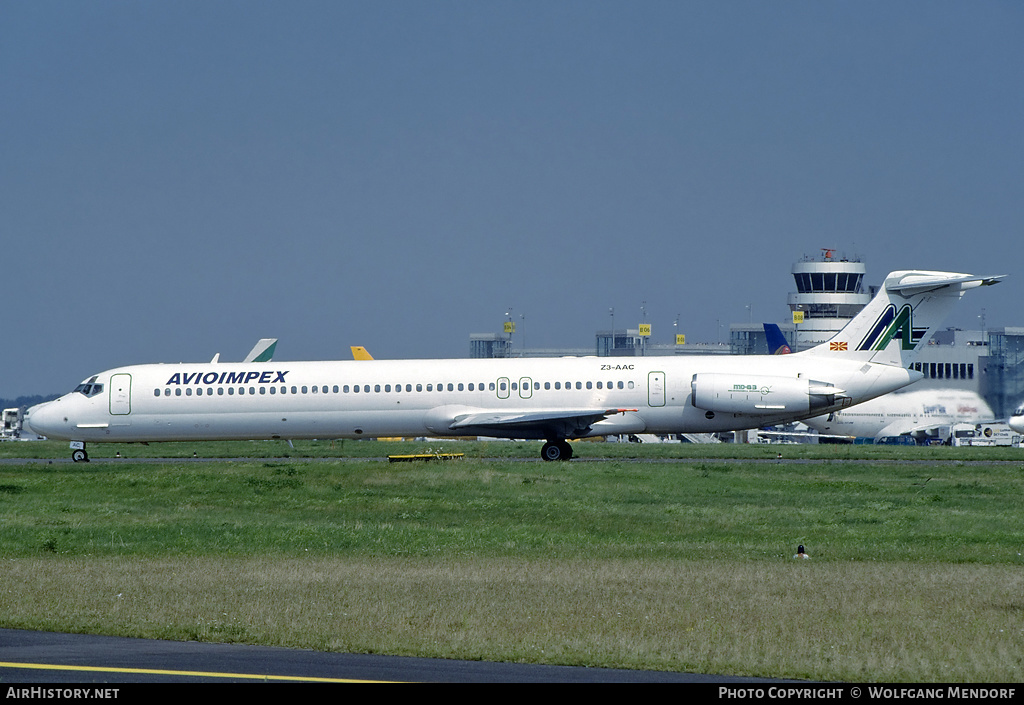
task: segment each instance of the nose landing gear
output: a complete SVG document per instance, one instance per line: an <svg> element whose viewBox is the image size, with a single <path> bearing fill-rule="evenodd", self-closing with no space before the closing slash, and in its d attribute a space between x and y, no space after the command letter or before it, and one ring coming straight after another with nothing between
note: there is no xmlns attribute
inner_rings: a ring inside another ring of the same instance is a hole
<svg viewBox="0 0 1024 705"><path fill-rule="evenodd" d="M88 455L85 449L85 442L72 441L70 445L72 452L72 460L75 462L88 462L89 460Z"/></svg>

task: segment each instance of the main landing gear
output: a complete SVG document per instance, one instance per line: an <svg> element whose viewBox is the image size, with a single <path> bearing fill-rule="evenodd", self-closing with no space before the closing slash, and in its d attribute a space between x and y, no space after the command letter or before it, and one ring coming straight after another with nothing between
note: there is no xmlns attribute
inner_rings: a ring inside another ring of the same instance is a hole
<svg viewBox="0 0 1024 705"><path fill-rule="evenodd" d="M573 451L569 443L563 439L549 441L544 444L541 451L542 458L546 461L556 461L563 460L567 461L571 459L573 455Z"/></svg>

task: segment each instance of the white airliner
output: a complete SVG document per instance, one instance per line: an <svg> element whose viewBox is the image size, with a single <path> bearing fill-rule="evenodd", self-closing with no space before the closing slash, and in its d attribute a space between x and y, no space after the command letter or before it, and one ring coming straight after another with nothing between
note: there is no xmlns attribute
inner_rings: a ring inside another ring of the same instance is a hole
<svg viewBox="0 0 1024 705"><path fill-rule="evenodd" d="M975 392L964 390L907 389L900 390L849 409L805 419L803 423L823 434L875 438L908 435L919 441L947 437L952 425L962 423L977 424L994 422L995 416L990 406Z"/></svg>
<svg viewBox="0 0 1024 705"><path fill-rule="evenodd" d="M71 393L28 410L26 425L43 436L71 441L74 460L87 460L86 443L253 439L360 438L403 436L484 436L545 440L541 454L545 460L569 459L573 453L567 439L624 434L704 433L751 428L824 414L891 392L919 379L921 373L907 369L913 355L968 288L996 283L1001 278L933 271L897 271L887 277L877 296L829 342L801 353L769 357L696 356L621 358L381 360L180 364L149 364L112 369L89 377Z"/></svg>
<svg viewBox="0 0 1024 705"><path fill-rule="evenodd" d="M1016 432L1024 434L1024 403L1013 412L1013 413L1008 422L1009 427Z"/></svg>

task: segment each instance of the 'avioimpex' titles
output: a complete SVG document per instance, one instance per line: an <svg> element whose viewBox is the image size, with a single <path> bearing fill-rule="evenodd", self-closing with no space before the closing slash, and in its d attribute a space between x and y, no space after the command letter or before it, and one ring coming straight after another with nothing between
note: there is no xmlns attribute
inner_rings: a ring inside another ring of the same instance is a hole
<svg viewBox="0 0 1024 705"><path fill-rule="evenodd" d="M268 371L263 372L253 371L227 372L216 372L174 373L166 383L167 385L214 384L244 384L256 381L262 384L269 384L286 383L285 376L289 371Z"/></svg>

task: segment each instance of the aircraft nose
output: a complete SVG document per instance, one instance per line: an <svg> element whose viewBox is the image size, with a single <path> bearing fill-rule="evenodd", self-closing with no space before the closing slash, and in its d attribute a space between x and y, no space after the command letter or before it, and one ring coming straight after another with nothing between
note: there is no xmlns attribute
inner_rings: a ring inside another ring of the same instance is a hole
<svg viewBox="0 0 1024 705"><path fill-rule="evenodd" d="M57 428L56 424L59 420L58 416L61 410L57 408L54 402L45 402L28 408L25 413L22 422L23 427L36 434L42 436L50 435Z"/></svg>

